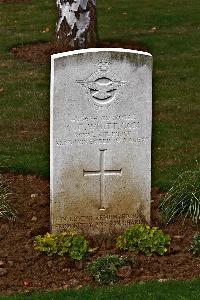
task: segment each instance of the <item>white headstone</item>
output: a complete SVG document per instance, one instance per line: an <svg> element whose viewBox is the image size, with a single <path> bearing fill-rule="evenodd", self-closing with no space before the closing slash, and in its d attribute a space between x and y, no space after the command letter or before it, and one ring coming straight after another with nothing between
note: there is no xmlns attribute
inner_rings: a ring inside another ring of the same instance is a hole
<svg viewBox="0 0 200 300"><path fill-rule="evenodd" d="M148 53L123 49L89 49L58 54L52 56L51 77L51 223L53 232L63 231L72 228L77 228L88 235L117 233L135 223L150 221L151 162L151 134L152 112L152 56Z"/></svg>

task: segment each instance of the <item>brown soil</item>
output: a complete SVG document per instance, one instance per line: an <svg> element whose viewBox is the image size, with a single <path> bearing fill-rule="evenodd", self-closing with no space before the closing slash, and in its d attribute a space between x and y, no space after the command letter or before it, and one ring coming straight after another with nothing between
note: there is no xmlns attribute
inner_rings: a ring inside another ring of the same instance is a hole
<svg viewBox="0 0 200 300"><path fill-rule="evenodd" d="M93 280L88 275L84 268L88 262L107 253L122 253L113 246L115 245L109 242L102 243L96 253L82 263L76 263L71 261L67 258L58 256L50 257L38 252L33 249L34 235L43 234L49 231L49 182L34 176L27 175L27 176L7 174L5 178L9 181L12 188L12 193L10 197L10 202L17 211L18 217L15 222L0 220L0 268L4 269L6 274L0 276L0 294L6 294L44 289L47 290L53 290L62 288L66 289L72 287L80 287L88 283L92 284ZM161 280L172 279L188 279L199 277L200 273L200 258L193 256L188 250L191 241L197 229L188 219L183 226L182 219L164 228L161 219L158 207L159 200L161 196L159 189L152 189L152 224L160 227L172 237L172 243L167 255L163 256L154 255L149 258L139 254L138 261L138 266L120 271L126 275L120 279L120 283L124 283L157 279Z"/></svg>
<svg viewBox="0 0 200 300"><path fill-rule="evenodd" d="M13 48L11 51L16 57L24 60L30 62L37 63L41 64L50 62L50 56L57 53L62 52L62 50L58 48L54 42L51 42L47 43L43 43L29 44L22 46ZM127 49L131 49L143 51L148 51L148 49L143 45L139 43L135 42L127 43L123 44L119 42L103 42L99 44L98 43L97 47L108 48L120 48L122 47Z"/></svg>

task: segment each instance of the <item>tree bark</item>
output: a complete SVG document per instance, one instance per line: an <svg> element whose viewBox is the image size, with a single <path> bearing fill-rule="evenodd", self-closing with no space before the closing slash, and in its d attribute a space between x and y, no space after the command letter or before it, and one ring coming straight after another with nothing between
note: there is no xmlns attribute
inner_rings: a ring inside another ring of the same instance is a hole
<svg viewBox="0 0 200 300"><path fill-rule="evenodd" d="M96 46L96 0L57 0L58 16L56 35L57 39L57 44L58 48L64 51L79 49L94 47Z"/></svg>

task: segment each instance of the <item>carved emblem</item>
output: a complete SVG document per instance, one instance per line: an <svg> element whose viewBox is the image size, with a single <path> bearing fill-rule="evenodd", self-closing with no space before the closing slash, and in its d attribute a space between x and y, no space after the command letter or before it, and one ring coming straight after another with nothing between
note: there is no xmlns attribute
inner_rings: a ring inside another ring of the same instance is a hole
<svg viewBox="0 0 200 300"><path fill-rule="evenodd" d="M94 73L90 75L87 79L83 80L77 80L76 82L82 85L87 91L87 96L88 94L90 100L92 100L94 104L100 107L102 106L109 105L117 98L120 92L121 87L127 83L125 81L121 81L118 75L109 70L110 66L110 63L106 61L100 61L98 64L98 70Z"/></svg>

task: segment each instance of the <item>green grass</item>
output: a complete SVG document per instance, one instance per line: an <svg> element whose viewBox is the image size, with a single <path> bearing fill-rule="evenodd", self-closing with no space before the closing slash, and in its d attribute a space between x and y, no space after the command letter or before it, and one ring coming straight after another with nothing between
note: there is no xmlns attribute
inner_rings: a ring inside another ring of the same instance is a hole
<svg viewBox="0 0 200 300"><path fill-rule="evenodd" d="M196 160L200 161L198 142L200 128L198 120L200 113L199 99L200 95L200 57L199 53L200 47L200 23L199 19L200 11L199 0L158 0L153 2L149 0L134 1L130 0L99 0L97 4L98 16L98 32L101 40L107 40L138 41L146 44L154 59L154 70L153 107L154 111L153 126L153 186L159 186L164 189L168 187L177 175L184 171L197 169ZM50 0L42 1L32 0L31 3L21 4L1 4L0 21L0 74L1 80L0 87L5 90L0 93L1 99L0 142L0 171L9 171L24 173L32 173L48 177L49 173L49 88L50 66L33 64L18 60L10 53L10 49L18 45L40 41L49 41L54 37L56 12L55 7L55 1ZM150 32L153 27L158 28L154 33ZM43 32L46 27L50 28L50 32Z"/></svg>
<svg viewBox="0 0 200 300"><path fill-rule="evenodd" d="M55 292L20 295L5 297L0 297L0 299L11 300L52 300L112 300L116 299L121 300L125 299L128 300L200 300L200 280L196 280L194 281L173 281L165 283L153 282L144 283L136 284L125 286L121 286L105 288L101 288L95 289L91 287L87 287L79 290L72 290Z"/></svg>

